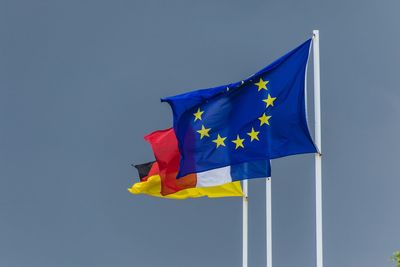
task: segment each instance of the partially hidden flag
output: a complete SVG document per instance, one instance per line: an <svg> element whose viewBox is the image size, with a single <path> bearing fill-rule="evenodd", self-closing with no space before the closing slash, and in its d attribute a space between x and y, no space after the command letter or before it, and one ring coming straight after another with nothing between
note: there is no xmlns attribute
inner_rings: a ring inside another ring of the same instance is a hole
<svg viewBox="0 0 400 267"><path fill-rule="evenodd" d="M201 188L202 187L192 187L184 186L186 188L170 194L166 195L161 195L161 178L159 172L158 164L155 160L154 162L144 163L146 164L135 165L139 173L140 178L140 182L133 184L131 188L127 190L133 194L146 194L151 196L174 199L178 199L195 198L202 197L206 196L211 198L224 197L242 197L243 193L241 187L240 182L235 182L222 185L218 186Z"/></svg>
<svg viewBox="0 0 400 267"><path fill-rule="evenodd" d="M301 45L250 77L242 81L213 88L195 91L162 99L162 101L168 102L173 110L174 128L178 141L181 158L178 177L182 177L192 173L197 173L232 165L263 160L267 160L296 154L317 152L308 129L306 117L305 92L305 79L311 39Z"/></svg>
<svg viewBox="0 0 400 267"><path fill-rule="evenodd" d="M150 172L158 172L159 178L152 178L160 180L160 191L163 196L171 196L177 193L185 195L179 198L202 196L214 197L237 196L242 196L243 194L240 186L240 182L234 182L243 179L270 177L270 168L269 161L257 161L249 163L227 166L208 171L190 174L178 179L176 177L179 169L180 155L176 137L173 128L157 131L145 136L145 138L151 145L156 159L157 169L150 168ZM149 180L149 177L144 180Z"/></svg>

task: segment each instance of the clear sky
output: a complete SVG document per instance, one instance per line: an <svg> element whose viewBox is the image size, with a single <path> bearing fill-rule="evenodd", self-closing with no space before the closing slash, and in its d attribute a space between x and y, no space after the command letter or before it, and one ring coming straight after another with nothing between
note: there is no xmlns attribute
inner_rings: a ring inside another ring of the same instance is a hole
<svg viewBox="0 0 400 267"><path fill-rule="evenodd" d="M328 1L306 0L205 0L201 1L173 0L112 1L94 0L0 0L0 267L104 267L115 266L166 267L241 266L241 199L236 198L177 201L130 195L126 189L137 180L137 173L129 164L153 160L150 148L142 138L147 132L172 126L172 116L168 105L159 102L161 97L236 81L247 77L309 38L313 29L320 29L321 60L324 238L326 267L372 267L393 266L388 260L393 251L400 249L399 175L400 97L399 77L400 63L400 4L399 0L365 1L346 0ZM273 253L274 267L299 266L315 266L314 218L314 168L312 155L300 155L273 161ZM265 204L264 179L250 181L249 266L265 266ZM309 94L312 90L312 76L309 75Z"/></svg>

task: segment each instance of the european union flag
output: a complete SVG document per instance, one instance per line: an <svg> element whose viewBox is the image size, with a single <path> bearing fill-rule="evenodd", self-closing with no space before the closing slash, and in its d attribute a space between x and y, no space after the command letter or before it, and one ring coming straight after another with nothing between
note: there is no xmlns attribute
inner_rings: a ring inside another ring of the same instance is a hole
<svg viewBox="0 0 400 267"><path fill-rule="evenodd" d="M311 38L298 47L255 74L245 80L223 86L195 91L162 99L170 104L173 110L174 128L178 140L181 156L179 177L192 173L196 173L225 166L248 162L273 159L290 155L305 153L313 153L317 151L309 132L306 119L305 94L305 77L311 42Z"/></svg>

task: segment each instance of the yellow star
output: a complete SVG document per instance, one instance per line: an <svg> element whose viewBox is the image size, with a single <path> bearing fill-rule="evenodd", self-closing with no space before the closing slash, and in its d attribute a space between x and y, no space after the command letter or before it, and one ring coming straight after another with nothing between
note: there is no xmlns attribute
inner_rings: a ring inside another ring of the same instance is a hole
<svg viewBox="0 0 400 267"><path fill-rule="evenodd" d="M268 98L263 100L262 101L266 103L266 107L273 106L274 106L274 102L276 99L276 97L271 97L269 93L268 96Z"/></svg>
<svg viewBox="0 0 400 267"><path fill-rule="evenodd" d="M265 124L269 125L269 120L271 117L272 116L268 116L264 113L261 117L257 118L260 120L260 125L261 127L264 123Z"/></svg>
<svg viewBox="0 0 400 267"><path fill-rule="evenodd" d="M193 114L195 117L194 121L198 120L202 120L202 119L201 117L204 112L205 111L201 111L199 107L196 113L193 113Z"/></svg>
<svg viewBox="0 0 400 267"><path fill-rule="evenodd" d="M234 144L235 142L236 147L234 148L237 149L240 147L244 148L244 147L243 143L244 139L240 139L240 137L241 136L237 135L237 139L232 141Z"/></svg>
<svg viewBox="0 0 400 267"><path fill-rule="evenodd" d="M212 129L210 128L205 128L203 124L201 129L197 131L200 135L200 139L201 139L205 136L210 137L208 132Z"/></svg>
<svg viewBox="0 0 400 267"><path fill-rule="evenodd" d="M257 83L254 84L258 86L258 91L259 91L263 89L268 90L266 86L269 82L270 81L263 81L262 77L261 79L260 77L260 81Z"/></svg>
<svg viewBox="0 0 400 267"><path fill-rule="evenodd" d="M218 148L220 146L225 146L224 140L225 142L226 137L221 137L218 133L217 139L213 140L212 140L215 144L216 142L216 147Z"/></svg>
<svg viewBox="0 0 400 267"><path fill-rule="evenodd" d="M251 140L250 139L251 143L254 139L255 140L259 141L258 134L260 133L259 131L255 131L253 127L251 131L252 132L246 133L250 136Z"/></svg>

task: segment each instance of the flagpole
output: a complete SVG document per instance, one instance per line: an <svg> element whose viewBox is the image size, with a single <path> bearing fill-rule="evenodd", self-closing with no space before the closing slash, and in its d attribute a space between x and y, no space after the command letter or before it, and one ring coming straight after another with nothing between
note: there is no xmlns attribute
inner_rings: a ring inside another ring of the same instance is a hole
<svg viewBox="0 0 400 267"><path fill-rule="evenodd" d="M320 86L320 64L319 41L319 30L313 30L313 54L314 76L314 97L315 129L315 143L317 147L319 153L316 153L315 158L315 172L316 200L316 257L317 267L323 267L323 242L322 219L322 169L321 134L321 129Z"/></svg>
<svg viewBox="0 0 400 267"><path fill-rule="evenodd" d="M267 262L266 266L268 267L272 267L272 197L271 192L272 182L271 177L267 177L269 178L266 178L266 262Z"/></svg>
<svg viewBox="0 0 400 267"><path fill-rule="evenodd" d="M242 240L243 244L242 245L242 266L244 267L248 267L248 180L244 180L242 181L243 185L243 191L244 195L242 199L243 199L243 211L242 236L243 234Z"/></svg>

